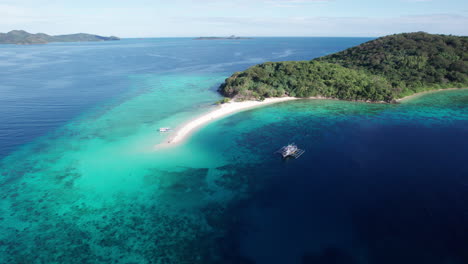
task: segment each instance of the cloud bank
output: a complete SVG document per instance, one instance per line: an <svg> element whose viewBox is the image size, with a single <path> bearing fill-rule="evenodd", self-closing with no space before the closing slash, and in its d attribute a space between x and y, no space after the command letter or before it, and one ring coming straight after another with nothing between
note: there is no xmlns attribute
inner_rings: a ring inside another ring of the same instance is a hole
<svg viewBox="0 0 468 264"><path fill-rule="evenodd" d="M343 3L336 0L233 0L229 1L205 0L189 7L189 0L174 0L167 4L155 4L145 7L140 0L134 0L136 4L125 1L126 6L122 6L123 0L114 0L116 4L104 3L95 6L81 4L72 7L63 5L51 4L44 0L33 2L26 0L4 0L0 6L0 32L6 32L15 29L23 29L33 33L42 32L50 34L62 34L84 32L105 35L116 35L122 37L179 37L240 35L246 36L380 36L395 33L421 31L444 34L468 35L468 4L450 13L432 14L392 15L385 15L376 13L362 13L361 6L356 7L359 12L354 12L343 7ZM400 3L419 1L411 5L426 5L439 2L435 0L394 0ZM397 8L404 13L412 13L403 8ZM336 10L329 11L333 5Z"/></svg>

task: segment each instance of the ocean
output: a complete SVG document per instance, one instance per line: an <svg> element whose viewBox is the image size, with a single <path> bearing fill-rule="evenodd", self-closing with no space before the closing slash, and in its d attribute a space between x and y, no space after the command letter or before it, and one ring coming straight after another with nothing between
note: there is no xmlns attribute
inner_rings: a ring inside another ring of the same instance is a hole
<svg viewBox="0 0 468 264"><path fill-rule="evenodd" d="M248 40L198 41L186 38L169 39L126 39L115 42L85 43L59 43L29 46L0 45L0 263L236 263L253 264L296 263L301 264L350 263L376 264L395 263L468 263L468 90L455 90L424 94L398 104L374 104L328 100L300 100L280 103L235 114L211 123L196 132L183 145L156 151L154 147L168 136L158 133L158 127L175 127L213 108L213 103L220 99L217 88L232 73L266 61L305 60L339 51L372 39L369 38L259 38ZM282 160L274 151L293 141L306 152L298 160Z"/></svg>

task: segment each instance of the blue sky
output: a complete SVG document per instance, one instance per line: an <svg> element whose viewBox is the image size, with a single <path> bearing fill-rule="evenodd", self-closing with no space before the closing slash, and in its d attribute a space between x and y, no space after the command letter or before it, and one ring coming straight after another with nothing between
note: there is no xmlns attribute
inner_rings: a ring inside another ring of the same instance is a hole
<svg viewBox="0 0 468 264"><path fill-rule="evenodd" d="M468 0L394 0L390 1L364 0L225 0L97 0L0 0L0 32L5 32L15 29L23 29L34 33L41 32L52 34L83 32L124 37L181 37L223 35L260 36L380 36L395 33L417 31L461 35L468 35Z"/></svg>

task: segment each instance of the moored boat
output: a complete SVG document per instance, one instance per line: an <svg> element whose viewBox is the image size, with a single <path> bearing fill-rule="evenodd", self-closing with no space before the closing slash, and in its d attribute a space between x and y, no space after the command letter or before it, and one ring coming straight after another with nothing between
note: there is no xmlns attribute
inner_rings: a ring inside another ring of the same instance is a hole
<svg viewBox="0 0 468 264"><path fill-rule="evenodd" d="M276 152L281 154L283 158L291 157L298 158L306 151L301 149L300 149L293 143L292 143L285 146L284 146Z"/></svg>

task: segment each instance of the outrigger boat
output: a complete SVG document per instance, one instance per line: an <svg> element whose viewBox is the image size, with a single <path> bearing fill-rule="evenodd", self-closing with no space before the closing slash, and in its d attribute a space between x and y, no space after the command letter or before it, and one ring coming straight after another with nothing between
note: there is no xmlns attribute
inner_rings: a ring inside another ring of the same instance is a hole
<svg viewBox="0 0 468 264"><path fill-rule="evenodd" d="M159 128L159 132L163 133L168 132L172 131L171 130L171 128L167 127L161 127L163 128Z"/></svg>
<svg viewBox="0 0 468 264"><path fill-rule="evenodd" d="M282 148L275 152L275 153L279 153L281 154L283 158L291 157L298 158L303 154L304 154L305 150L300 149L293 143L292 143L285 146L282 147Z"/></svg>

